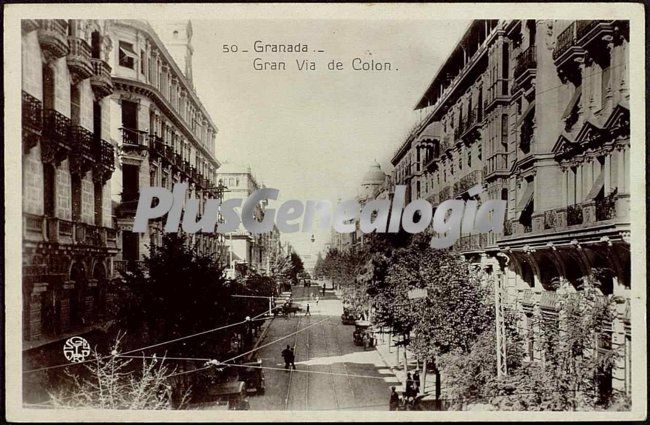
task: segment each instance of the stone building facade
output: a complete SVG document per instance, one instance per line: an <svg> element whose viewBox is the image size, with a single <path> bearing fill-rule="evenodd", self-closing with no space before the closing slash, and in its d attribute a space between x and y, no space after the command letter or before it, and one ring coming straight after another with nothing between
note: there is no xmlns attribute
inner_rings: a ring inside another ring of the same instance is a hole
<svg viewBox="0 0 650 425"><path fill-rule="evenodd" d="M163 219L150 221L148 232L144 234L131 232L141 187L152 186L165 187L171 191L175 183L187 183L186 199L197 197L200 201L199 211L203 211L205 200L219 196L215 171L220 165L215 156L215 140L217 129L201 102L191 82L192 38L191 22L185 20L181 22L169 21L158 29L165 34L163 38L175 40L173 49L177 57L182 49L182 70L150 23L134 20L110 21L109 35L114 48L108 59L112 70L112 78L115 90L111 98L111 135L119 147L119 166L112 181L112 193L119 236L118 244L120 251L115 262L116 270L123 270L148 253L148 247L162 243ZM216 233L197 233L190 236L191 240L204 253L220 255L220 239Z"/></svg>
<svg viewBox="0 0 650 425"><path fill-rule="evenodd" d="M23 331L24 349L29 350L71 335L84 334L100 324L105 310L104 296L107 282L112 276L111 258L118 252L117 236L112 219L109 181L115 168L115 149L110 136L109 96L113 89L108 61L112 46L105 22L93 20L30 20L22 20L22 77L23 211Z"/></svg>
<svg viewBox="0 0 650 425"><path fill-rule="evenodd" d="M624 21L476 20L471 24L426 91L415 109L424 109L426 118L414 128L392 158L395 184L408 184L411 198L426 198L435 206L448 199L470 199L467 190L480 184L485 190L478 198L507 200L507 214L504 233L475 234L464 228L454 250L487 270L497 278L504 291L504 301L524 313L524 327L532 327L534 317L558 317L558 300L579 289L581 279L597 273L603 295L613 298L617 306L616 319L603 325L600 350L618 350L618 362L611 375L611 386L618 391L630 392L631 373L630 290L631 286L629 197L630 162L628 22ZM526 344L529 360L540 360L541 350L533 339Z"/></svg>
<svg viewBox="0 0 650 425"><path fill-rule="evenodd" d="M225 233L226 259L230 276L237 276L244 275L250 272L265 273L269 271L269 260L270 248L279 241L279 232L275 226L272 232L265 234L252 234L241 225L237 231ZM250 167L245 167L230 163L226 163L218 170L217 177L219 184L225 186L224 200L233 199L241 199L243 203L253 192L265 186L260 184L252 173ZM263 220L266 201L258 204L255 210L255 220Z"/></svg>

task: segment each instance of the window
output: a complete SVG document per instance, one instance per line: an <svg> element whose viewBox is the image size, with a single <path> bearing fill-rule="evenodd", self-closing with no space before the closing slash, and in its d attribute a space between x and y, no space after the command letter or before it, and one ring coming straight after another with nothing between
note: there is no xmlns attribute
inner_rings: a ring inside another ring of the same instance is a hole
<svg viewBox="0 0 650 425"><path fill-rule="evenodd" d="M100 57L101 47L101 40L99 32L95 31L91 34L91 54L92 58L97 59L101 58Z"/></svg>
<svg viewBox="0 0 650 425"><path fill-rule="evenodd" d="M134 69L136 54L133 48L133 44L121 41L119 43L119 65L127 68Z"/></svg>
<svg viewBox="0 0 650 425"><path fill-rule="evenodd" d="M71 177L71 184L72 206L72 217L73 221L78 221L81 219L82 203L82 188L81 177L74 173Z"/></svg>
<svg viewBox="0 0 650 425"><path fill-rule="evenodd" d="M509 47L507 43L503 43L502 70L502 80L503 78L502 87L502 95L508 95L508 86L509 64Z"/></svg>
<svg viewBox="0 0 650 425"><path fill-rule="evenodd" d="M77 85L71 85L70 88L71 117L72 125L79 125L80 121L80 91Z"/></svg>
<svg viewBox="0 0 650 425"><path fill-rule="evenodd" d="M56 217L56 170L54 164L44 164L44 214L49 217Z"/></svg>
<svg viewBox="0 0 650 425"><path fill-rule="evenodd" d="M467 153L467 164L470 169L472 165L472 156L471 151L470 149Z"/></svg>
<svg viewBox="0 0 650 425"><path fill-rule="evenodd" d="M145 70L146 64L146 56L144 51L142 50L141 49L140 60L140 70L142 75L146 75L146 68Z"/></svg>
<svg viewBox="0 0 650 425"><path fill-rule="evenodd" d="M506 114L502 114L501 119L501 143L503 147L507 147L508 139L508 115Z"/></svg>
<svg viewBox="0 0 650 425"><path fill-rule="evenodd" d="M101 182L94 182L94 204L95 226L102 226L103 218L102 211L103 191L103 187Z"/></svg>

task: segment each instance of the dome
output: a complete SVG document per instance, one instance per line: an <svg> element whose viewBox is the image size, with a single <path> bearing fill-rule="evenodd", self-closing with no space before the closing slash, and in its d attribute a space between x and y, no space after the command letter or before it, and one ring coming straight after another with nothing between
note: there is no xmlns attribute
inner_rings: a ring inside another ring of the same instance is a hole
<svg viewBox="0 0 650 425"><path fill-rule="evenodd" d="M385 179L385 175L381 168L379 164L375 161L374 163L365 174L362 181L361 185L379 185L383 184Z"/></svg>

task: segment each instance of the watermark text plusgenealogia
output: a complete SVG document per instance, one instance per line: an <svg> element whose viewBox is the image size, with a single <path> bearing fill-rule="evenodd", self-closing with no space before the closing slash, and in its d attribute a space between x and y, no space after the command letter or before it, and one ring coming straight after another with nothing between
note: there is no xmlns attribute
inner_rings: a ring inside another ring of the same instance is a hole
<svg viewBox="0 0 650 425"><path fill-rule="evenodd" d="M458 240L462 228L464 233L502 233L506 209L506 200L488 200L482 201L449 199L434 208L427 200L417 199L405 205L406 185L396 185L393 199L374 199L362 205L356 200L341 201L334 209L330 201L310 201L288 200L281 204L278 209L266 208L260 221L253 213L260 202L278 199L279 189L267 188L256 190L246 199L206 199L203 213L199 216L200 199L196 198L186 199L187 183L174 184L173 192L161 187L145 187L141 189L133 230L139 233L147 231L148 220L167 216L164 232L177 232L182 221L182 230L188 233L227 233L237 231L241 225L253 235L271 232L275 224L281 233L311 232L318 216L321 230L333 226L338 233L350 233L357 230L357 220L362 233L397 233L401 229L411 234L420 233L432 225L434 235L431 240L431 247L440 249L450 247ZM483 190L479 185L467 191L470 198L479 195Z"/></svg>

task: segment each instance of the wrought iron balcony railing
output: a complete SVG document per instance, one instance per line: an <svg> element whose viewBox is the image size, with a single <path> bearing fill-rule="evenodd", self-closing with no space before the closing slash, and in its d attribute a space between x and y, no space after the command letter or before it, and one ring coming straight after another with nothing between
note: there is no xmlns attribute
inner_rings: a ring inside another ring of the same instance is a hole
<svg viewBox="0 0 650 425"><path fill-rule="evenodd" d="M122 136L122 141L124 148L130 148L134 147L139 148L144 148L148 147L148 135L146 132L134 129L126 128L122 127L124 128L120 128Z"/></svg>
<svg viewBox="0 0 650 425"><path fill-rule="evenodd" d="M577 33L576 32L576 22L574 21L558 36L555 47L553 51L553 59L557 59L571 47L575 45Z"/></svg>
<svg viewBox="0 0 650 425"><path fill-rule="evenodd" d="M24 91L22 93L22 136L24 152L27 153L39 142L42 134L43 122L43 113L42 102L33 96Z"/></svg>
<svg viewBox="0 0 650 425"><path fill-rule="evenodd" d="M535 69L537 65L536 60L536 45L532 45L517 56L515 69L514 70L514 77L515 79L519 77L527 71L531 69Z"/></svg>

